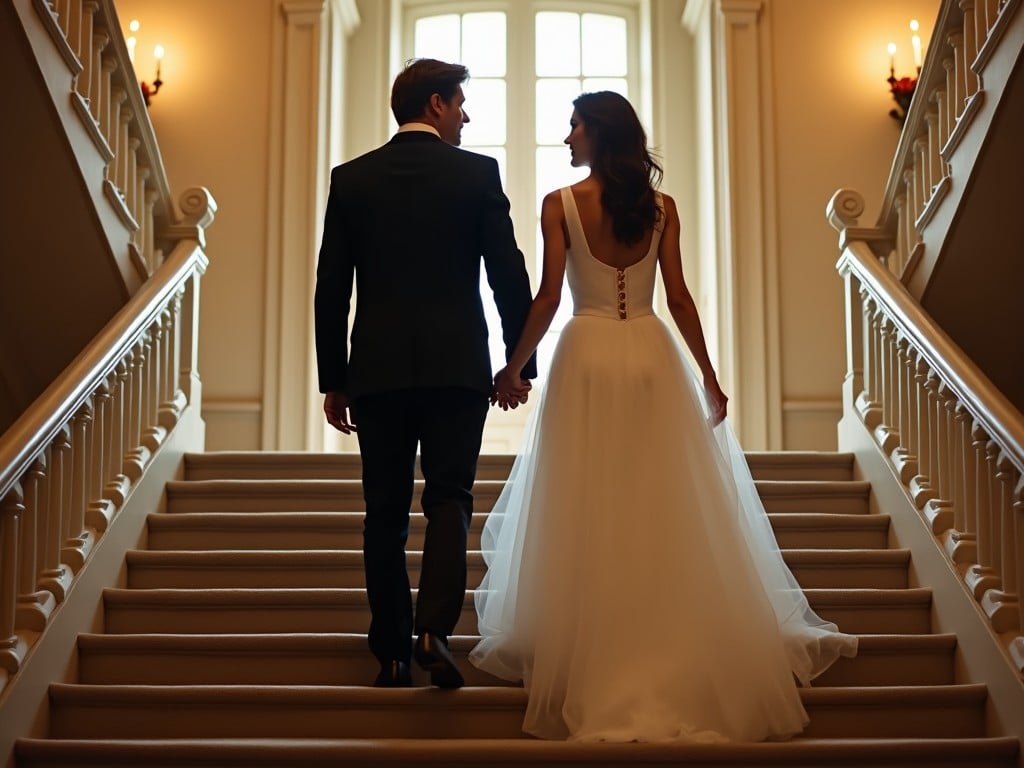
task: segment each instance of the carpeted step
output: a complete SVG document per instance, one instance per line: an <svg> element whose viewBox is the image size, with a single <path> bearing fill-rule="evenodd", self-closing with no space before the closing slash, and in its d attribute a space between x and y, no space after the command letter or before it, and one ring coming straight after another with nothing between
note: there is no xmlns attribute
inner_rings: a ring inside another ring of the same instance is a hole
<svg viewBox="0 0 1024 768"><path fill-rule="evenodd" d="M127 553L128 587L135 589L170 588L197 588L332 587L357 588L365 586L362 552L357 550L246 550L170 551L132 550ZM906 588L909 550L822 550L784 550L784 558L800 584L806 588ZM478 587L486 569L483 553L471 550L468 554L468 587ZM410 551L407 555L407 565L412 583L418 583L422 557L422 552Z"/></svg>
<svg viewBox="0 0 1024 768"><path fill-rule="evenodd" d="M361 511L365 509L361 483L357 480L228 480L172 481L167 483L167 513L206 512L266 512ZM869 484L864 481L766 481L755 481L767 512L785 513L804 512L824 512L838 514L864 514L868 513ZM482 480L474 484L474 509L479 512L489 512L505 484L502 480ZM417 480L414 487L413 508L419 509L424 483Z"/></svg>
<svg viewBox="0 0 1024 768"><path fill-rule="evenodd" d="M298 512L362 512L365 508L361 482L357 480L209 480L205 481L170 481L166 487L168 513L209 512L223 513ZM473 490L475 512L485 512L490 510L504 486L504 481L477 481ZM417 480L414 487L413 508L419 510L424 482Z"/></svg>
<svg viewBox="0 0 1024 768"><path fill-rule="evenodd" d="M362 548L363 512L267 512L252 514L200 512L192 513L152 513L147 517L148 547L152 550L200 550L285 549L302 550ZM784 549L885 549L888 541L889 519L886 515L857 515L802 513L771 513L769 519L780 547ZM426 520L422 514L411 514L409 550L422 549ZM480 534L486 518L486 514L475 514L471 522L468 543L470 549L480 549Z"/></svg>
<svg viewBox="0 0 1024 768"><path fill-rule="evenodd" d="M1013 738L939 739L825 739L797 738L786 742L730 745L585 743L526 739L487 739L465 738L453 740L421 739L231 739L203 740L166 738L149 741L113 740L60 740L20 739L16 751L18 768L74 768L160 766L164 768L224 768L228 766L259 768L305 768L310 765L353 768L449 768L453 766L500 768L565 768L569 767L634 768L649 766L681 768L762 768L766 766L802 768L841 766L848 768L1016 768L1019 743Z"/></svg>
<svg viewBox="0 0 1024 768"><path fill-rule="evenodd" d="M358 480L361 475L361 462L358 453L273 452L265 451L223 451L185 454L185 480L258 479L297 479ZM852 453L801 451L758 452L750 451L745 454L755 480L852 480L854 458ZM506 480L515 457L501 454L482 454L478 460L477 480Z"/></svg>
<svg viewBox="0 0 1024 768"><path fill-rule="evenodd" d="M867 515L869 511L870 484L865 481L795 481L759 480L755 483L765 509L769 513L821 513Z"/></svg>
<svg viewBox="0 0 1024 768"><path fill-rule="evenodd" d="M368 650L365 634L90 634L78 636L79 682L89 684L170 685L174 684L337 685L370 684L377 672L377 663ZM840 659L814 682L814 686L889 686L942 685L954 683L955 635L861 635L858 656ZM453 636L449 644L469 685L519 685L492 677L471 665L465 656L478 641L478 636ZM413 664L416 684L426 684L427 677Z"/></svg>
<svg viewBox="0 0 1024 768"><path fill-rule="evenodd" d="M523 736L521 728L527 694L522 688L472 687L447 692L432 688L387 689L322 686L104 686L55 684L50 687L50 736L60 739L69 738L409 738L515 738ZM986 686L966 684L945 686L841 688L801 688L800 695L811 721L803 734L813 738L977 738L985 735Z"/></svg>
<svg viewBox="0 0 1024 768"><path fill-rule="evenodd" d="M309 633L360 633L367 630L369 613L364 589L320 588L316 589L140 590L108 588L104 591L105 631L112 633ZM924 634L930 631L931 592L926 589L887 590L813 590L805 590L811 607L824 619L835 622L844 632L869 634ZM468 591L455 634L476 634L476 616L472 593Z"/></svg>

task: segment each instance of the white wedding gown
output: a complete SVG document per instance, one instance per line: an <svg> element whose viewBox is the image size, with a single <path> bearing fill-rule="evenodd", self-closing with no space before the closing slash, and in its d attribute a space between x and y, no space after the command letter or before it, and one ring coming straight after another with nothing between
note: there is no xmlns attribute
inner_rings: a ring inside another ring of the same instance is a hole
<svg viewBox="0 0 1024 768"><path fill-rule="evenodd" d="M561 190L571 242L566 265L575 314L561 334L544 389L529 422L520 454L484 530L482 549L489 569L475 597L482 639L469 656L475 666L508 680L522 680L530 696L523 730L542 738L620 741L755 741L796 735L808 722L795 681L806 684L841 655L855 655L857 641L815 615L784 563L741 450L728 425L710 428L701 385L674 337L652 309L659 237L656 231L646 257L622 271L600 262L589 251L570 189ZM626 299L619 309L620 283Z"/></svg>

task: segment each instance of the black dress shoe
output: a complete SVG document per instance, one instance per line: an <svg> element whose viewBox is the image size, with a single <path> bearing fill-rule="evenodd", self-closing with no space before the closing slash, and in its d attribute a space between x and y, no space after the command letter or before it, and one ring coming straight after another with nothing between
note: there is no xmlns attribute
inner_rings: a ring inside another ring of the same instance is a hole
<svg viewBox="0 0 1024 768"><path fill-rule="evenodd" d="M374 687L407 687L412 685L411 674L409 664L403 661L394 660L386 663L382 663L381 669L374 682Z"/></svg>
<svg viewBox="0 0 1024 768"><path fill-rule="evenodd" d="M424 631L418 638L415 644L413 654L418 665L430 673L432 685L442 688L452 689L464 686L464 680L445 641L436 635Z"/></svg>

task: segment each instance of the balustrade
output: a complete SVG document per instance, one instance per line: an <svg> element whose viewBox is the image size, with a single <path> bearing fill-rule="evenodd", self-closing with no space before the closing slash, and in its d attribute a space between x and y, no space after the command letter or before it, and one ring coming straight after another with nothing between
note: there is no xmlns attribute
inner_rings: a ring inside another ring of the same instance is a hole
<svg viewBox="0 0 1024 768"><path fill-rule="evenodd" d="M0 437L0 671L16 674L31 642L45 627L55 607L66 598L76 576L141 479L146 468L190 405L196 404L197 323L182 323L183 307L194 314L198 306L198 282L207 262L199 244L202 229L212 218L214 203L204 189L188 190L183 209L191 212L172 238L180 242L156 272L56 382Z"/></svg>
<svg viewBox="0 0 1024 768"><path fill-rule="evenodd" d="M951 186L949 160L981 102L983 94L981 74L991 48L1020 4L1020 0L960 0L944 3L915 90L914 98L907 116L887 190L879 226L891 235L893 248L884 262L891 272L905 279L922 257L924 229Z"/></svg>
<svg viewBox="0 0 1024 768"><path fill-rule="evenodd" d="M139 84L130 61L123 37L120 33L113 0L34 0L41 20L55 28L50 34L60 35L80 69L73 80L72 92L80 102L79 114L90 123L88 127L107 162L104 193L128 230L132 261L140 271L150 276L159 264L160 256L153 238L155 217L168 220L171 215L168 184Z"/></svg>
<svg viewBox="0 0 1024 768"><path fill-rule="evenodd" d="M856 383L844 408L860 418L890 462L922 518L928 523L936 540L991 623L993 631L1005 640L1005 648L1020 672L1024 672L1024 611L1021 600L1024 578L1024 418L924 312L864 241L845 241L838 268L846 283L846 303L848 331L848 380ZM829 204L829 218L841 229L856 229L856 217L863 211L863 199L856 193L841 189ZM988 5L963 3L975 11Z"/></svg>

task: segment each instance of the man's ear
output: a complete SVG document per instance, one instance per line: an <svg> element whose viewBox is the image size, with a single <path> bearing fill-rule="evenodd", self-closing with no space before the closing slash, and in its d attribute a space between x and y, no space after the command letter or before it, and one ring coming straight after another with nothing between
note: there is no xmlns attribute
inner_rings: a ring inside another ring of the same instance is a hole
<svg viewBox="0 0 1024 768"><path fill-rule="evenodd" d="M445 103L439 93L433 93L430 97L428 108L430 113L435 116L439 116L443 110Z"/></svg>

